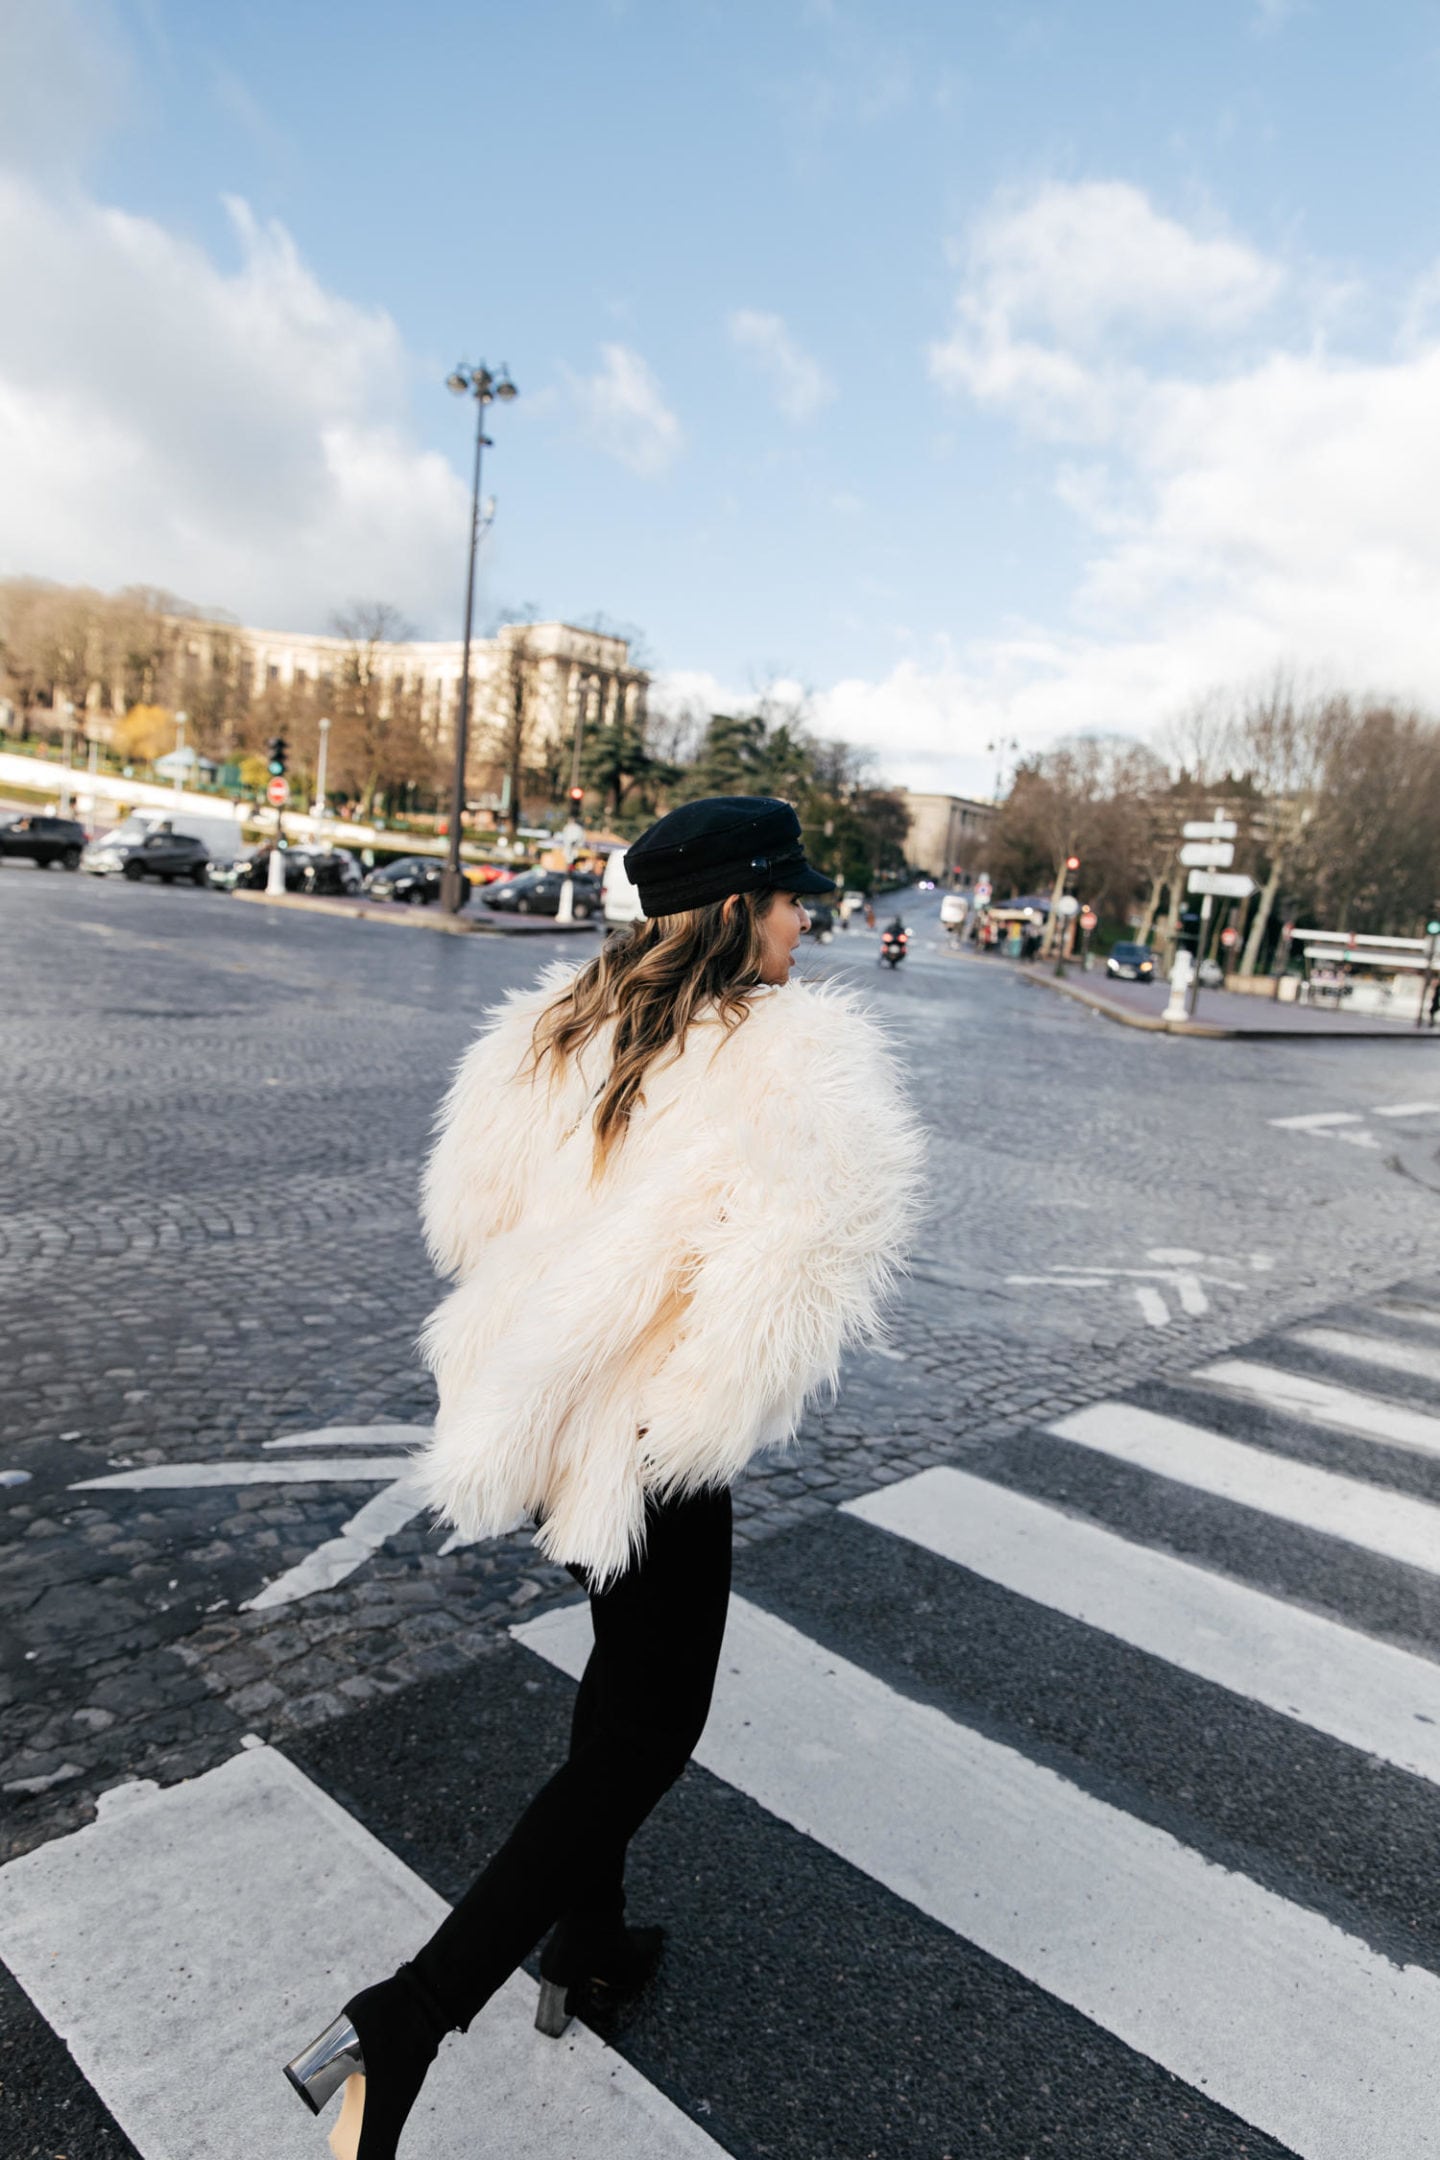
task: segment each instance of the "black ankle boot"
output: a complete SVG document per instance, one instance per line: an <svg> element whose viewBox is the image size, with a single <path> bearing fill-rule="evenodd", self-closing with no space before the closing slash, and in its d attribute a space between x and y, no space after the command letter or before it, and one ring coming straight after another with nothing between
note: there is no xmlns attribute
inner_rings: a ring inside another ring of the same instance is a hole
<svg viewBox="0 0 1440 2160"><path fill-rule="evenodd" d="M360 1992L345 2005L340 2017L285 2068L286 2077L316 2114L343 2083L346 2088L342 2111L329 2139L336 2160L395 2160L402 2131L444 2035L444 2023L405 1966L391 1978Z"/></svg>
<svg viewBox="0 0 1440 2160"><path fill-rule="evenodd" d="M632 1929L619 1926L599 1943L563 1920L553 1932L541 1956L541 1984L535 2024L548 2037L561 2038L573 2016L583 2015L588 2022L606 2022L624 1999L641 1991L657 1969L663 1949L664 1931L658 1927Z"/></svg>

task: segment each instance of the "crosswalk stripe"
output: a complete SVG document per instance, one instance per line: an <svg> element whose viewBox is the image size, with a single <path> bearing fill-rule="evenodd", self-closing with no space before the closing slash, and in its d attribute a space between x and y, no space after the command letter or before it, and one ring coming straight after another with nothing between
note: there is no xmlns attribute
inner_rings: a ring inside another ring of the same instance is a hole
<svg viewBox="0 0 1440 2160"><path fill-rule="evenodd" d="M1207 1429L1130 1404L1110 1402L1070 1414L1046 1428L1053 1435L1138 1466L1166 1478L1440 1576L1440 1507L1218 1435Z"/></svg>
<svg viewBox="0 0 1440 2160"><path fill-rule="evenodd" d="M1391 1318L1409 1321L1434 1329L1440 1329L1440 1311L1431 1307L1395 1299L1378 1301L1373 1309L1378 1314Z"/></svg>
<svg viewBox="0 0 1440 2160"><path fill-rule="evenodd" d="M280 2066L328 2020L355 1986L391 1970L445 1915L444 1900L278 1752L257 1745L197 1779L161 1790L144 1781L104 1795L96 1822L0 1867L0 1954L146 2160L233 2160L237 2153L268 2160L316 2160L325 2135L283 2079ZM535 1983L515 1975L464 2038L447 2041L413 2116L406 2147L439 2160L566 2160L580 2152L664 2160L719 2160L723 2149L625 2062L578 2025L558 2044L533 2032Z"/></svg>
<svg viewBox="0 0 1440 2160"><path fill-rule="evenodd" d="M900 1536L1005 1588L1440 1785L1440 1666L1188 1562L1131 1541L1039 1501L953 1468L934 1468L845 1504L844 1512Z"/></svg>
<svg viewBox="0 0 1440 2160"><path fill-rule="evenodd" d="M1194 1377L1301 1419L1389 1445L1440 1457L1440 1417L1328 1382L1242 1359L1223 1359L1196 1370Z"/></svg>
<svg viewBox="0 0 1440 2160"><path fill-rule="evenodd" d="M1171 1836L1076 1788L1056 1773L897 1691L741 1598L733 1601L714 1707L696 1759L727 1783L1307 2160L1431 2160L1440 2153L1440 1979L1415 1965L1400 1969L1323 1918L1199 1857ZM574 1677L582 1671L591 1638L587 1610L572 1605L514 1630L519 1639Z"/></svg>
<svg viewBox="0 0 1440 2160"><path fill-rule="evenodd" d="M1429 1100L1388 1105L1375 1107L1374 1114L1383 1117L1400 1118L1440 1112L1440 1101Z"/></svg>
<svg viewBox="0 0 1440 2160"><path fill-rule="evenodd" d="M1343 1329L1315 1326L1290 1330L1287 1339L1304 1346L1374 1365L1382 1370L1440 1382L1440 1351L1396 1341L1392 1338L1370 1336Z"/></svg>

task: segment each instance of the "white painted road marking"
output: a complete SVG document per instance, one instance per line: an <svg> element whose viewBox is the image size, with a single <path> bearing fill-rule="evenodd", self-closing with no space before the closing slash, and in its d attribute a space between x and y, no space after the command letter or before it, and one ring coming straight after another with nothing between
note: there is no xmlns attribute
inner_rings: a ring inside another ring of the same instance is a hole
<svg viewBox="0 0 1440 2160"><path fill-rule="evenodd" d="M70 1490L182 1490L266 1484L338 1482L351 1483L393 1481L414 1469L411 1456L360 1456L296 1460L233 1461L155 1464L77 1481Z"/></svg>
<svg viewBox="0 0 1440 2160"><path fill-rule="evenodd" d="M1267 1121L1273 1127L1296 1131L1312 1137L1341 1141L1365 1149L1376 1149L1380 1144L1376 1136L1367 1129L1360 1114L1345 1112L1318 1112L1281 1118L1273 1118Z"/></svg>
<svg viewBox="0 0 1440 2160"><path fill-rule="evenodd" d="M1342 1112L1313 1112L1304 1114L1271 1119L1266 1121L1273 1126L1284 1129L1305 1130L1318 1130L1348 1124L1363 1123L1362 1114Z"/></svg>
<svg viewBox="0 0 1440 2160"><path fill-rule="evenodd" d="M1307 2160L1434 2160L1440 2153L1440 1978L1415 1966L1399 1968L1324 1919L1202 1858L1169 1835L1078 1789L1052 1771L907 1697L739 1598L732 1605L714 1708L696 1758L715 1775ZM591 1645L587 1609L571 1605L513 1631L535 1651L577 1678Z"/></svg>
<svg viewBox="0 0 1440 2160"><path fill-rule="evenodd" d="M1124 1403L1103 1403L1064 1417L1047 1428L1053 1435L1133 1464L1158 1475L1440 1576L1440 1507L1217 1435L1202 1427Z"/></svg>
<svg viewBox="0 0 1440 2160"><path fill-rule="evenodd" d="M1422 1101L1375 1107L1373 1115L1396 1118L1415 1116L1440 1112L1440 1101Z"/></svg>
<svg viewBox="0 0 1440 2160"><path fill-rule="evenodd" d="M243 1603L240 1609L270 1609L336 1586L361 1566L388 1537L404 1529L427 1506L415 1478L414 1452L431 1436L429 1427L380 1423L372 1426L338 1426L265 1441L266 1459L147 1465L77 1482L70 1490L195 1490L271 1484L383 1483L387 1489L363 1504L338 1533ZM270 1450L374 1449L400 1446L406 1453L296 1454L293 1459L271 1456ZM441 1549L443 1555L465 1541L456 1534Z"/></svg>
<svg viewBox="0 0 1440 2160"><path fill-rule="evenodd" d="M318 2160L326 2135L285 2082L280 2067L330 2019L350 1993L407 1957L446 1913L444 1901L283 1756L259 1746L195 1780L160 1791L145 1782L105 1794L96 1823L0 1867L0 1954L146 2160ZM656 2160L724 2160L719 2146L625 2062L577 2024L559 2044L534 2033L535 1983L516 1974L465 2037L447 2040L413 2117L406 2147L435 2160L570 2160L578 2153Z"/></svg>
<svg viewBox="0 0 1440 2160"><path fill-rule="evenodd" d="M844 1504L844 1512L911 1541L1003 1587L1440 1785L1440 1665L1398 1649L1209 1570L1140 1544L1009 1489L948 1467L933 1469Z"/></svg>
<svg viewBox="0 0 1440 2160"><path fill-rule="evenodd" d="M1383 1370L1440 1382L1440 1351L1399 1342L1392 1338L1374 1337L1343 1329L1315 1326L1289 1330L1288 1339L1305 1346L1371 1364Z"/></svg>
<svg viewBox="0 0 1440 2160"><path fill-rule="evenodd" d="M1172 1316L1161 1289L1170 1291L1186 1316L1201 1317L1211 1310L1204 1284L1235 1290L1245 1286L1231 1274L1199 1273L1200 1267L1229 1268L1244 1265L1245 1261L1212 1258L1191 1249L1153 1248L1145 1252L1146 1267L1058 1263L1050 1273L1037 1275L1013 1274L1004 1278L1008 1285L1073 1290L1103 1289L1129 1282L1145 1323L1153 1327L1169 1326ZM1255 1271L1267 1271L1275 1265L1270 1255L1250 1254L1247 1263Z"/></svg>
<svg viewBox="0 0 1440 2160"><path fill-rule="evenodd" d="M1440 1457L1440 1418L1361 1392L1243 1359L1224 1359L1195 1370L1193 1377L1306 1421L1373 1440L1383 1444Z"/></svg>

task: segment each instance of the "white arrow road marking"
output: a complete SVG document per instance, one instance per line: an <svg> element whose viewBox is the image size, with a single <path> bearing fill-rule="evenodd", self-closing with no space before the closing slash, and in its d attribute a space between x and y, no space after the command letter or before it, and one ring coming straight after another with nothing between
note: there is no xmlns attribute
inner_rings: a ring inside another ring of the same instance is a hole
<svg viewBox="0 0 1440 2160"><path fill-rule="evenodd" d="M69 1489L179 1490L267 1484L295 1483L391 1481L410 1472L413 1464L409 1455L289 1461L180 1463L151 1465L79 1481Z"/></svg>
<svg viewBox="0 0 1440 2160"><path fill-rule="evenodd" d="M363 1504L338 1533L241 1604L240 1609L268 1610L335 1587L364 1563L388 1538L404 1529L426 1506L415 1477L414 1449L428 1440L430 1428L410 1425L336 1426L265 1442L266 1450L409 1448L407 1453L302 1454L294 1459L153 1464L76 1482L70 1490L194 1490L263 1485L376 1482L386 1488ZM443 1555L475 1541L454 1533L440 1549Z"/></svg>
<svg viewBox="0 0 1440 2160"><path fill-rule="evenodd" d="M402 1477L371 1498L342 1528L339 1534L326 1542L242 1604L241 1609L269 1609L333 1587L351 1575L388 1537L404 1529L425 1504L412 1478Z"/></svg>
<svg viewBox="0 0 1440 2160"><path fill-rule="evenodd" d="M335 1447L374 1447L378 1445L419 1448L430 1440L432 1428L428 1426L383 1424L371 1426L338 1426L271 1439L263 1443L264 1450Z"/></svg>

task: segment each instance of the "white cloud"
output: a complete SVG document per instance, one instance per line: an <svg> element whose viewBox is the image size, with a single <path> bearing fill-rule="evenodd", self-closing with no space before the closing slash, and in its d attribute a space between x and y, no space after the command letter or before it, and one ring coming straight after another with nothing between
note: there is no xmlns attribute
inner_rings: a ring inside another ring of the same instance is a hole
<svg viewBox="0 0 1440 2160"><path fill-rule="evenodd" d="M0 172L0 289L25 296L0 327L0 568L110 586L143 580L277 627L322 626L330 610L358 592L386 598L426 625L450 604L466 524L467 490L444 459L417 446L402 421L409 365L397 328L383 311L362 309L323 288L280 225L260 226L242 201L228 203L239 259L231 270L154 222L96 204L72 188L48 196L30 181Z"/></svg>
<svg viewBox="0 0 1440 2160"><path fill-rule="evenodd" d="M1142 191L1118 181L1046 186L1026 202L1008 201L977 221L963 251L963 278L951 333L928 349L930 372L941 385L993 405L1016 405L1043 432L1100 437L1112 429L1135 395L1138 351L1159 337L1221 337L1253 321L1280 292L1282 269L1242 242L1220 235L1198 235L1154 209Z"/></svg>
<svg viewBox="0 0 1440 2160"><path fill-rule="evenodd" d="M805 423L836 396L835 385L820 364L800 347L790 334L781 315L746 309L732 312L726 325L733 344L756 361L769 383L777 407L788 419Z"/></svg>
<svg viewBox="0 0 1440 2160"><path fill-rule="evenodd" d="M683 447L683 433L678 418L666 403L661 386L643 358L631 348L615 342L601 345L602 371L590 377L570 377L571 389L588 434L597 447L643 477L657 477L668 469Z"/></svg>
<svg viewBox="0 0 1440 2160"><path fill-rule="evenodd" d="M976 740L1002 730L1029 745L1076 726L1148 732L1185 699L1286 663L1349 685L1440 702L1440 521L1440 444L1432 424L1440 389L1440 342L1425 327L1434 278L1397 325L1393 348L1363 355L1329 351L1320 334L1329 295L1316 287L1310 318L1293 298L1302 283L1240 242L1201 237L1157 213L1131 188L1043 190L1040 197L986 219L967 254L953 337L931 351L932 369L945 387L1058 444L1053 484L1079 535L1081 562L1062 622L995 641L923 670L900 668L882 685L838 685L830 694L851 730L884 729L900 756L941 759L946 741L972 757ZM1285 289L1293 302L1289 336L1257 341L1268 303Z"/></svg>

